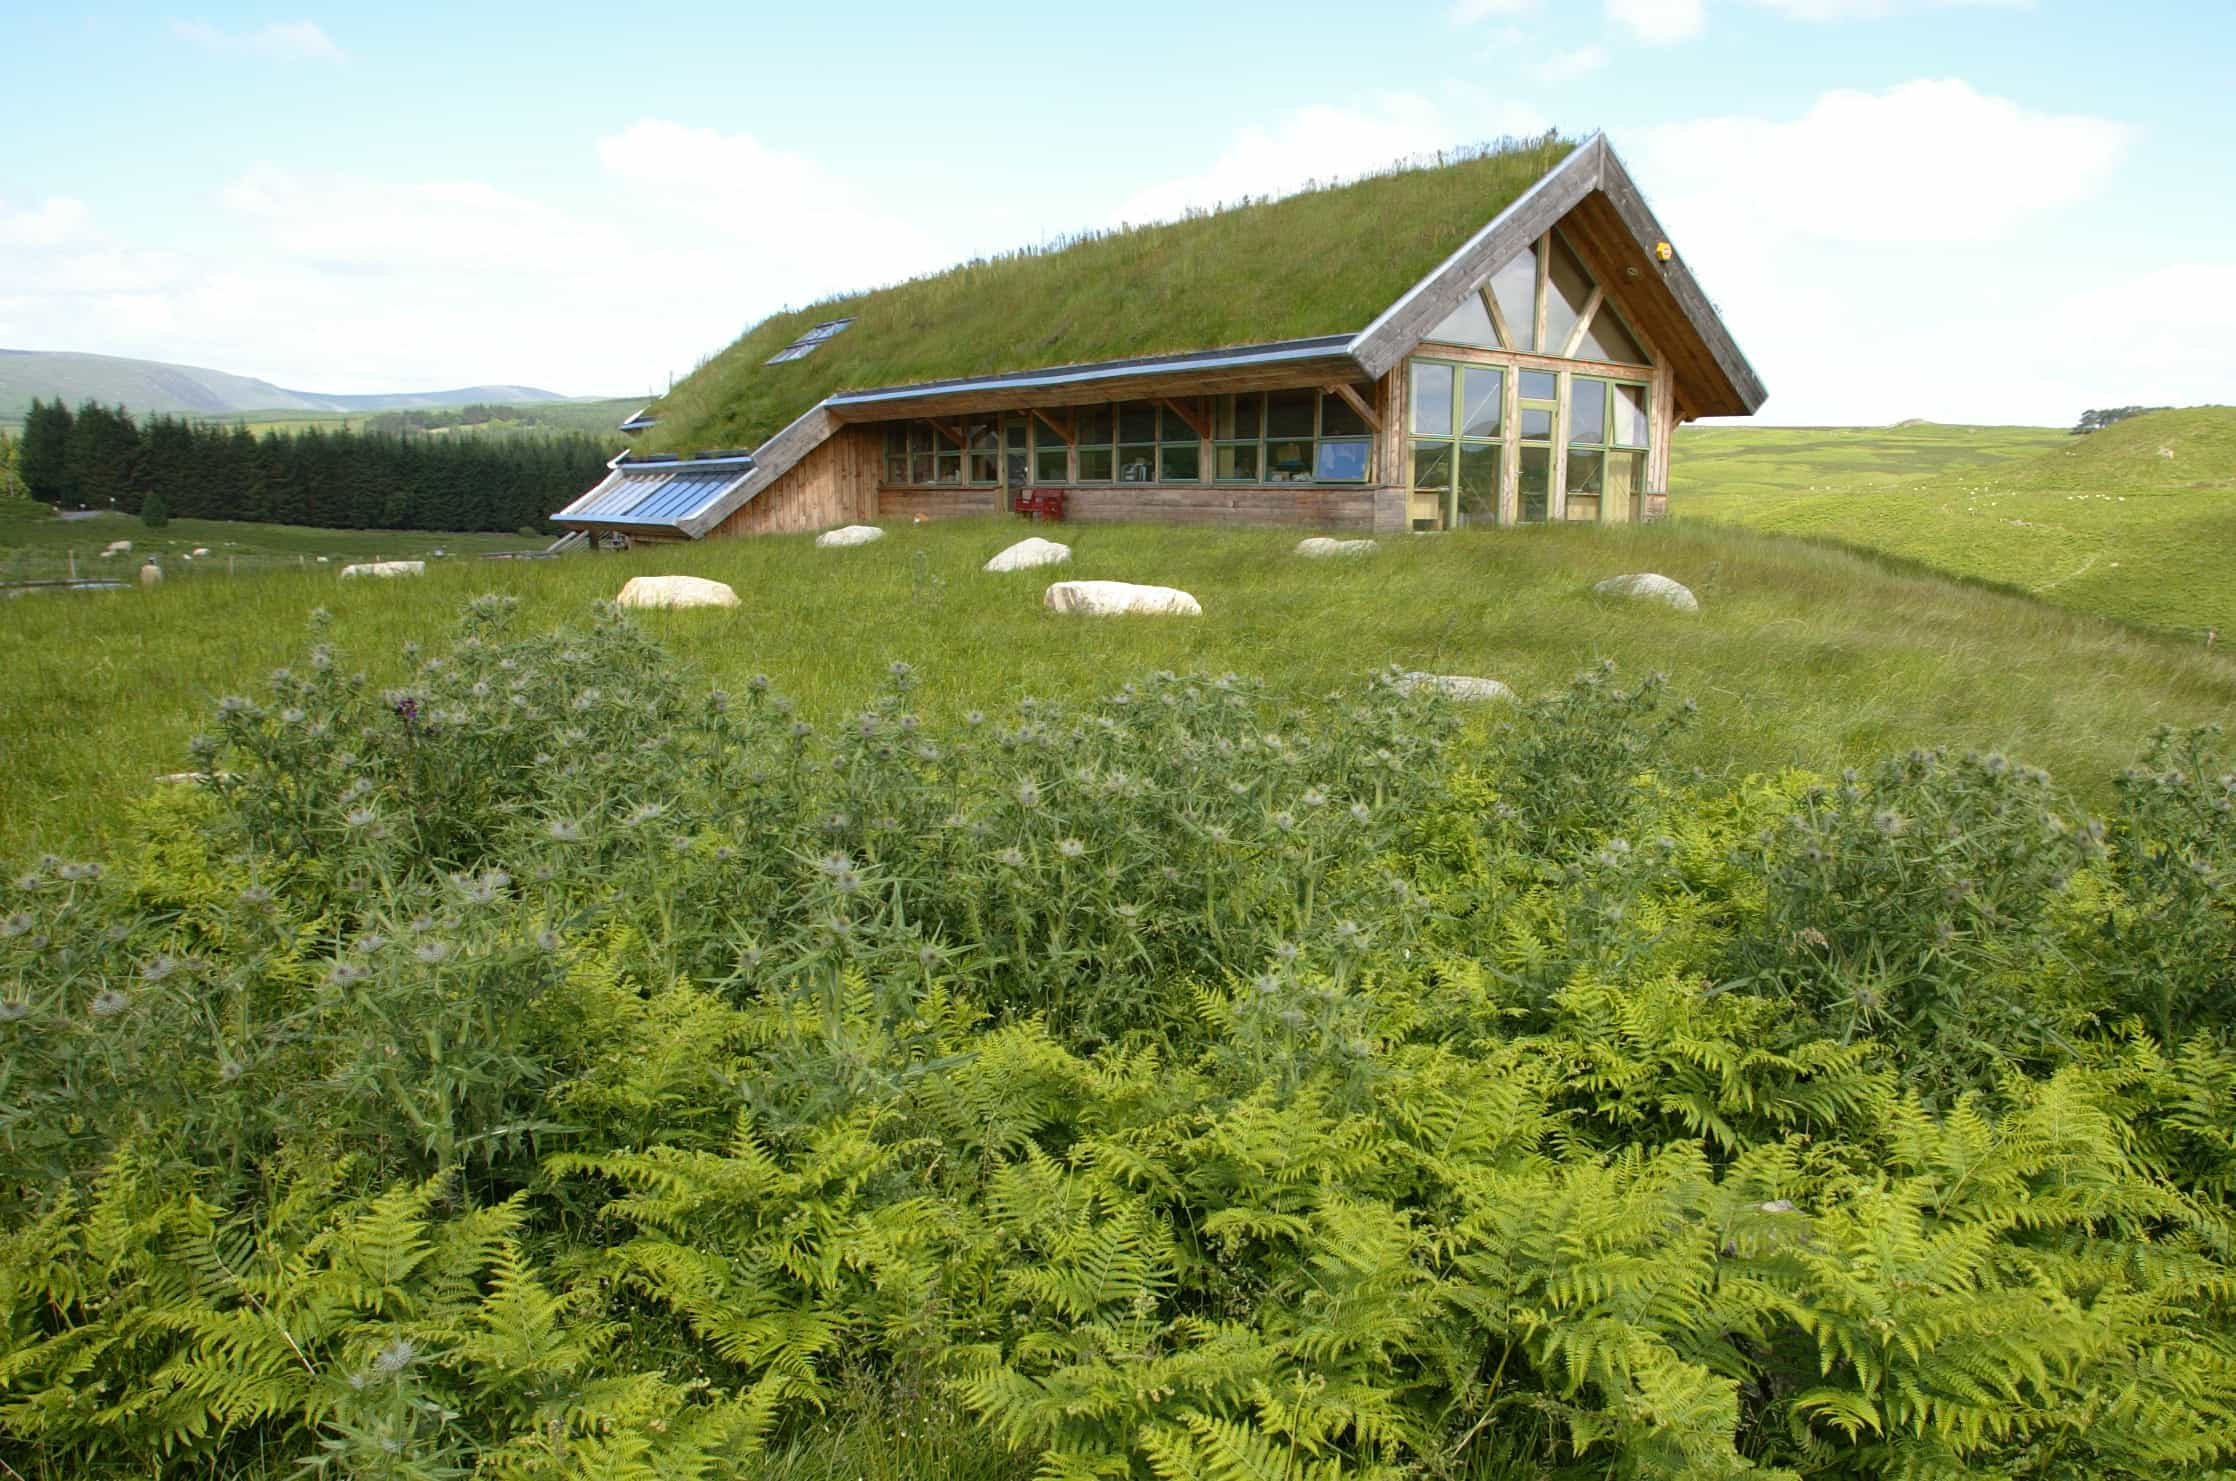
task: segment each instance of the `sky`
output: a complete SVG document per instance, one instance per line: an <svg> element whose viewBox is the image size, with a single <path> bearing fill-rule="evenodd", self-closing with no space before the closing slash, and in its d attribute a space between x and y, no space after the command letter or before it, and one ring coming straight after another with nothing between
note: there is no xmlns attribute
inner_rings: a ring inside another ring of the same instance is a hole
<svg viewBox="0 0 2236 1481"><path fill-rule="evenodd" d="M1353 176L1408 157L1511 135L1604 131L1771 391L1761 421L1870 425L1903 419L2068 425L2085 407L2236 400L2236 7L2219 0L1453 0L1219 5L669 4L636 12L488 4L310 8L281 6L29 6L9 14L10 91L0 115L0 347L94 352L190 363L334 394L521 383L572 395L655 394L773 310L1052 238Z"/></svg>

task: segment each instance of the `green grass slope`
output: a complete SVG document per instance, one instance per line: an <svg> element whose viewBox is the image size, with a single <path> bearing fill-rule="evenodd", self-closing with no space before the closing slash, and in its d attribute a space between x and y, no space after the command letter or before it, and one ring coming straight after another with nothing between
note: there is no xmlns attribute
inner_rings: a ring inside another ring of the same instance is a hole
<svg viewBox="0 0 2236 1481"><path fill-rule="evenodd" d="M660 425L646 436L653 451L756 446L831 392L1027 368L1358 331L1573 150L1573 143L1550 136L1433 167L1405 168L1346 184L1185 219L1096 235L1051 252L1023 252L772 316L752 329L657 403ZM806 358L773 367L764 362L817 322L851 316L858 322Z"/></svg>
<svg viewBox="0 0 2236 1481"><path fill-rule="evenodd" d="M2236 636L2236 446L2236 408L2205 407L2148 414L2082 438L2034 429L1994 428L1785 429L1705 428L1686 432L1672 462L1672 505L1681 515L1838 541L1924 563L1958 575L2005 585L2075 609L2195 637L2210 629Z"/></svg>
<svg viewBox="0 0 2236 1481"><path fill-rule="evenodd" d="M743 599L736 610L648 615L645 625L718 685L766 672L817 721L847 713L895 658L920 667L927 712L949 714L1027 694L1087 697L1154 669L1248 672L1294 695L1315 696L1383 665L1498 676L1525 694L1548 692L1603 657L1633 675L1661 669L1703 712L1670 763L1720 774L1862 763L1918 743L2007 750L2077 781L2113 775L2154 723L2201 723L2236 710L2236 663L2219 654L1836 548L1691 520L1640 529L1554 529L1389 539L1372 559L1343 564L1296 559L1296 532L1096 526L1061 532L1077 551L1064 576L1171 582L1200 596L1202 619L1066 620L1042 609L1046 573L986 576L980 563L1027 531L1015 522L964 521L898 529L863 550L817 551L805 537L771 537L536 563L446 563L416 581L339 583L328 568L282 570L257 580L173 582L156 591L33 597L0 607L0 671L9 674L0 719L0 856L87 843L119 827L125 800L186 763L185 743L217 699L300 657L312 608L333 613L329 639L379 685L403 681L399 648L443 633L467 598L494 589L523 598L522 621L541 626L574 617L635 574L687 573L729 582ZM1693 586L1706 605L1697 618L1591 593L1596 578L1657 570Z"/></svg>

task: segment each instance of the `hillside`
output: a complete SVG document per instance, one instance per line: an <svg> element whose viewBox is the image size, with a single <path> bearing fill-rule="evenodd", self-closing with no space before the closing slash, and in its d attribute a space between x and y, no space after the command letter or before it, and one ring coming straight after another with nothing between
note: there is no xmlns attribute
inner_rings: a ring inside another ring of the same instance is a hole
<svg viewBox="0 0 2236 1481"><path fill-rule="evenodd" d="M2236 548L2236 408L2204 407L2151 413L2081 438L2041 429L1925 427L1870 429L1697 428L1682 434L1672 469L1673 507L1679 515L1825 539L1914 560L1965 577L2004 585L2067 607L2196 637L2209 628L2236 634L2236 571L2226 553Z"/></svg>
<svg viewBox="0 0 2236 1481"><path fill-rule="evenodd" d="M569 399L549 391L521 385L489 385L423 392L371 394L339 394L290 390L263 380L202 367L86 353L0 349L0 420L20 420L32 400L62 400L74 406L86 400L125 406L136 413L162 412L213 415L253 411L341 412L357 413L480 403L540 403Z"/></svg>
<svg viewBox="0 0 2236 1481"><path fill-rule="evenodd" d="M1386 665L1498 676L1525 694L1543 694L1604 657L1632 675L1667 670L1675 692L1699 699L1702 717L1667 760L1727 776L1802 765L1830 772L1918 744L2004 750L2078 779L2114 775L2153 723L2194 724L2236 712L2236 666L2228 657L1842 550L1688 519L1652 527L1481 532L1388 542L1370 562L1333 566L1294 558L1295 531L1081 527L1064 532L1077 553L1066 575L1172 582L1199 595L1208 615L1201 622L1066 622L1043 612L1039 580L988 578L979 564L1023 531L1012 521L960 521L899 529L863 552L814 551L804 537L769 537L534 563L446 562L410 584L339 583L322 568L236 581L184 579L156 591L12 602L0 646L14 699L0 711L0 856L74 845L119 823L121 801L185 764L185 744L215 698L294 658L311 608L329 609L335 645L374 660L448 632L460 602L492 589L521 597L523 621L541 625L575 619L633 575L683 573L727 581L745 600L735 612L653 618L646 623L709 682L742 693L753 673L769 673L815 722L847 715L895 658L918 665L926 711L951 715L1028 695L1083 698L1155 670L1255 673L1284 693L1310 699ZM1592 580L1636 569L1662 571L1700 591L1706 610L1697 620L1593 596ZM375 667L373 684L401 682L405 673Z"/></svg>

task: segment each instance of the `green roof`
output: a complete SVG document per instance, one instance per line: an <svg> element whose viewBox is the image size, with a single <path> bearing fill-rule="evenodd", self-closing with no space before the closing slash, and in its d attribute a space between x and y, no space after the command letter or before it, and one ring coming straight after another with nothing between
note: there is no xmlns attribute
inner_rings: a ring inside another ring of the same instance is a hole
<svg viewBox="0 0 2236 1481"><path fill-rule="evenodd" d="M832 393L1029 369L1348 333L1363 329L1575 149L1574 142L1549 134L1541 139L1488 146L1275 200L1254 201L1177 221L1090 235L1055 249L1026 251L770 316L678 385L652 408L661 421L642 439L649 452L756 447ZM768 366L771 357L820 322L849 317L856 322L804 358Z"/></svg>

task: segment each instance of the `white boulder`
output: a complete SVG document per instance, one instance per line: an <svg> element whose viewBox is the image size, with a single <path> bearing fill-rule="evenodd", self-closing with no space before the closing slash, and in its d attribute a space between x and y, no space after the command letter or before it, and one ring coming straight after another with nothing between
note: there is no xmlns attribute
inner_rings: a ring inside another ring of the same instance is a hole
<svg viewBox="0 0 2236 1481"><path fill-rule="evenodd" d="M110 556L130 553L134 547L130 540L118 540L107 545L101 553L104 556Z"/></svg>
<svg viewBox="0 0 2236 1481"><path fill-rule="evenodd" d="M1687 587L1667 577L1653 573L1632 573L1603 580L1595 584L1594 590L1603 593L1662 602L1680 611L1695 612L1701 609L1698 599Z"/></svg>
<svg viewBox="0 0 2236 1481"><path fill-rule="evenodd" d="M1344 557L1361 556L1372 553L1378 549L1378 543L1370 539L1339 540L1327 537L1311 537L1300 542L1293 552L1298 556L1312 558Z"/></svg>
<svg viewBox="0 0 2236 1481"><path fill-rule="evenodd" d="M1007 548L990 559L982 569L987 572L1008 572L1068 562L1073 554L1069 546L1037 537L1030 537Z"/></svg>
<svg viewBox="0 0 2236 1481"><path fill-rule="evenodd" d="M1410 671L1399 675L1397 686L1402 693L1412 693L1423 690L1433 690L1452 700L1464 702L1510 701L1516 698L1510 687L1495 679L1479 676L1436 674L1419 671Z"/></svg>
<svg viewBox="0 0 2236 1481"><path fill-rule="evenodd" d="M617 605L625 608L658 609L700 607L736 607L739 599L731 586L721 582L688 576L632 577L625 584L615 599Z"/></svg>
<svg viewBox="0 0 2236 1481"><path fill-rule="evenodd" d="M851 525L824 532L816 538L815 545L820 548L835 548L865 545L884 537L885 532L879 527L863 525Z"/></svg>
<svg viewBox="0 0 2236 1481"><path fill-rule="evenodd" d="M421 561L386 561L346 565L339 572L340 578L367 577L387 578L424 575L425 563Z"/></svg>
<svg viewBox="0 0 2236 1481"><path fill-rule="evenodd" d="M196 547L191 550L190 554L195 557L206 557L211 553L208 547Z"/></svg>
<svg viewBox="0 0 2236 1481"><path fill-rule="evenodd" d="M1202 615L1200 604L1191 594L1169 587L1099 580L1060 582L1047 587L1043 602L1052 612L1099 616L1129 614Z"/></svg>

